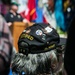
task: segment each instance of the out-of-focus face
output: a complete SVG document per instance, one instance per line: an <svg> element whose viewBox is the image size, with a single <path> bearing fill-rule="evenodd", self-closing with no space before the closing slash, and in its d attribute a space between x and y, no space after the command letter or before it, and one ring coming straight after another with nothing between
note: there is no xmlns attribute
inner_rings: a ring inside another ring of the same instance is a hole
<svg viewBox="0 0 75 75"><path fill-rule="evenodd" d="M48 0L48 5L50 9L54 8L54 0Z"/></svg>
<svg viewBox="0 0 75 75"><path fill-rule="evenodd" d="M11 8L13 11L17 12L18 8L18 6L14 5L12 5Z"/></svg>

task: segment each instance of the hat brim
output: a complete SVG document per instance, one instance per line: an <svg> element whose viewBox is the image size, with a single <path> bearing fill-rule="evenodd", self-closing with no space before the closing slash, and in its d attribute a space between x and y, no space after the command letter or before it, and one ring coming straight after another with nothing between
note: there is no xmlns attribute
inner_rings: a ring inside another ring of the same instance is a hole
<svg viewBox="0 0 75 75"><path fill-rule="evenodd" d="M13 2L12 1L11 6L14 5L18 6L21 5L15 2Z"/></svg>

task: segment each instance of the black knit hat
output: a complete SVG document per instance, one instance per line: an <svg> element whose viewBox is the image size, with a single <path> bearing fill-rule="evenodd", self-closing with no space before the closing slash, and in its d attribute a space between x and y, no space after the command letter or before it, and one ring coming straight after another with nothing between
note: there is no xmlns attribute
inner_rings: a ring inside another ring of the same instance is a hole
<svg viewBox="0 0 75 75"><path fill-rule="evenodd" d="M50 24L42 23L35 23L34 25L28 28L23 31L19 38L18 43L19 52L22 53L26 54L31 53L40 53L52 50L53 49L56 47L57 44L58 46L59 40L60 42L59 35L56 30L49 25Z"/></svg>

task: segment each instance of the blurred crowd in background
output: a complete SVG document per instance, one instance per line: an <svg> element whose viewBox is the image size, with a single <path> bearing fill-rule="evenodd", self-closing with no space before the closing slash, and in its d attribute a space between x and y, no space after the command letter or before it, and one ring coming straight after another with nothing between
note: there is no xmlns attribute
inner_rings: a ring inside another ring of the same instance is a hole
<svg viewBox="0 0 75 75"><path fill-rule="evenodd" d="M57 28L57 30L60 34L64 33L64 35L67 30L73 17L75 13L75 7L74 3L75 5L75 0L12 0L12 2L16 2L14 3L18 4L17 8L18 6L17 13L19 13L22 17L23 18L25 19L25 22L37 22L35 23L43 22L50 23L52 27L53 26L56 30ZM2 15L4 16L9 12L10 8L11 5L6 5L1 2L0 3L0 7L2 7L1 10Z"/></svg>

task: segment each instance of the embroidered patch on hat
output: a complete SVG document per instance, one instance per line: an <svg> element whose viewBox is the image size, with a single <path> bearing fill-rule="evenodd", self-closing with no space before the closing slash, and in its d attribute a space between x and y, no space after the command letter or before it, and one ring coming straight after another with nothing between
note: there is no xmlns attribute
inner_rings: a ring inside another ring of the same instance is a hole
<svg viewBox="0 0 75 75"><path fill-rule="evenodd" d="M26 30L26 33L30 33L31 32L30 28L29 30Z"/></svg>
<svg viewBox="0 0 75 75"><path fill-rule="evenodd" d="M45 29L47 33L50 33L53 29L49 27L46 27Z"/></svg>
<svg viewBox="0 0 75 75"><path fill-rule="evenodd" d="M25 30L22 32L29 33L30 33L31 30L29 29L30 30Z"/></svg>
<svg viewBox="0 0 75 75"><path fill-rule="evenodd" d="M45 40L46 40L46 34L43 34L42 39Z"/></svg>
<svg viewBox="0 0 75 75"><path fill-rule="evenodd" d="M44 33L40 30L37 30L36 33L38 35L42 35Z"/></svg>

